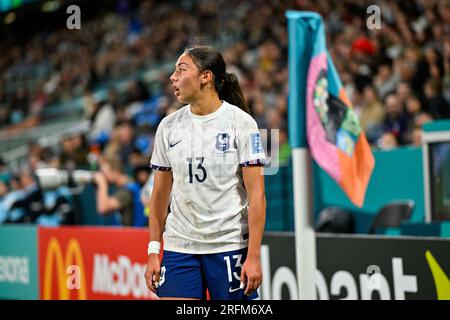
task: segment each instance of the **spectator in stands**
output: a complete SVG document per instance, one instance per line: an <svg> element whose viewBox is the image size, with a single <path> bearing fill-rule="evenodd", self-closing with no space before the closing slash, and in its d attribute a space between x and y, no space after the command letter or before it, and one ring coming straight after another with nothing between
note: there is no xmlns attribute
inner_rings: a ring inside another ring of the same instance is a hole
<svg viewBox="0 0 450 320"><path fill-rule="evenodd" d="M9 192L9 185L8 181L4 179L0 179L0 200L1 202L4 198Z"/></svg>
<svg viewBox="0 0 450 320"><path fill-rule="evenodd" d="M72 157L75 163L76 168L79 169L86 169L89 167L88 154L88 145L85 137L83 134L77 133L78 134L74 134L71 138L72 147L74 151Z"/></svg>
<svg viewBox="0 0 450 320"><path fill-rule="evenodd" d="M15 200L15 198L11 198L14 196L10 186L10 182L8 180L4 179L0 179L0 224L2 224L9 220L10 210L12 204Z"/></svg>
<svg viewBox="0 0 450 320"><path fill-rule="evenodd" d="M136 102L138 101L140 102L148 100L150 97L148 90L145 85L142 81L132 81L128 89L128 103Z"/></svg>
<svg viewBox="0 0 450 320"><path fill-rule="evenodd" d="M144 167L148 167L148 163L149 161L148 157L144 156L141 151L138 148L134 147L127 161L127 162L132 169L133 171L137 168Z"/></svg>
<svg viewBox="0 0 450 320"><path fill-rule="evenodd" d="M150 167L149 167L147 163L146 165L140 165L136 166L133 170L133 175L134 181L135 181L142 187L148 180L152 171Z"/></svg>
<svg viewBox="0 0 450 320"><path fill-rule="evenodd" d="M122 121L124 122L117 123L116 127L118 131L118 139L120 143L119 158L122 163L128 165L128 160L134 149L134 137L135 139L134 125L132 121ZM126 168L127 171L130 168Z"/></svg>
<svg viewBox="0 0 450 320"><path fill-rule="evenodd" d="M399 139L401 138L406 127L406 123L403 112L402 107L397 97L394 93L389 93L385 99L386 111L386 117L384 121L384 131L387 133L391 133L395 136L396 144L400 143Z"/></svg>
<svg viewBox="0 0 450 320"><path fill-rule="evenodd" d="M383 131L383 122L385 118L385 111L382 103L379 99L375 90L372 86L368 85L363 90L363 100L364 105L362 108L360 116L360 122L361 126L365 133L369 142L373 142L379 139Z"/></svg>
<svg viewBox="0 0 450 320"><path fill-rule="evenodd" d="M33 223L42 213L43 205L43 201L42 193L33 177L33 174L29 168L23 168L18 175L18 190L10 194L9 198L4 204L3 208L7 213L7 217L3 223Z"/></svg>
<svg viewBox="0 0 450 320"><path fill-rule="evenodd" d="M108 101L104 100L94 104L94 108L90 117L91 124L91 128L89 136L91 142L97 142L103 144L108 140L110 136L116 120L116 115L112 106Z"/></svg>
<svg viewBox="0 0 450 320"><path fill-rule="evenodd" d="M417 117L421 114L422 108L420 100L414 95L410 95L406 100L406 120L407 122L403 137L403 141L408 144L412 143L414 132L417 127L416 120L417 122Z"/></svg>
<svg viewBox="0 0 450 320"><path fill-rule="evenodd" d="M122 146L121 147L121 143L120 136L118 126L116 125L111 133L110 138L107 143L104 147L102 154L107 158L112 158L119 157L120 150Z"/></svg>
<svg viewBox="0 0 450 320"><path fill-rule="evenodd" d="M254 118L257 123L259 128L267 128L267 124L266 113L265 105L262 96L259 94L255 94L249 102L252 113L254 116Z"/></svg>
<svg viewBox="0 0 450 320"><path fill-rule="evenodd" d="M416 127L412 130L411 139L411 144L416 147L421 147L422 141L422 132L423 132L422 128L418 127Z"/></svg>
<svg viewBox="0 0 450 320"><path fill-rule="evenodd" d="M89 165L88 158L88 149L86 140L83 134L76 133L74 134L69 134L64 137L62 144L62 151L59 157L59 163L61 168L69 170L80 169L87 169Z"/></svg>
<svg viewBox="0 0 450 320"><path fill-rule="evenodd" d="M402 110L406 108L406 101L408 97L412 94L411 89L411 88L408 82L404 81L402 81L397 85L395 93L399 100L399 102L402 106Z"/></svg>
<svg viewBox="0 0 450 320"><path fill-rule="evenodd" d="M38 169L41 168L48 168L46 167L58 168L59 166L59 156L50 148L42 148L38 154L31 154L31 152L28 156L28 164L33 172Z"/></svg>
<svg viewBox="0 0 450 320"><path fill-rule="evenodd" d="M429 112L435 119L439 119L446 118L450 117L450 105L442 95L442 86L440 80L436 79L429 79L424 85L424 89L427 102L427 108Z"/></svg>
<svg viewBox="0 0 450 320"><path fill-rule="evenodd" d="M423 125L429 122L433 121L433 118L429 113L425 112L421 112L415 119L415 121L414 126L417 127L422 128Z"/></svg>
<svg viewBox="0 0 450 320"><path fill-rule="evenodd" d="M378 67L378 72L374 79L374 84L377 91L378 95L382 99L384 99L388 93L394 90L399 80L397 76L392 73L390 65L386 64L383 64Z"/></svg>
<svg viewBox="0 0 450 320"><path fill-rule="evenodd" d="M414 69L414 73L412 78L409 83L412 91L421 99L423 95L423 81L427 76L427 67L420 49L417 45L411 44L406 47L403 55L408 64L410 64Z"/></svg>
<svg viewBox="0 0 450 320"><path fill-rule="evenodd" d="M447 35L444 42L444 60L444 67L443 88L443 94L448 104L449 102L450 104L450 35ZM449 11L450 13L450 9L448 9Z"/></svg>
<svg viewBox="0 0 450 320"><path fill-rule="evenodd" d="M399 144L396 135L390 132L385 132L381 137L378 142L377 144L378 148L382 149L383 150L390 150L396 148Z"/></svg>
<svg viewBox="0 0 450 320"><path fill-rule="evenodd" d="M139 225L143 220L144 214L142 205L139 200L140 194L140 186L124 173L123 164L118 158L103 158L99 161L100 165L100 171L95 174L95 181L97 188L96 194L97 208L99 214L104 215L113 213L119 211L121 220L116 223L127 226ZM109 185L116 187L116 191L111 195L108 194Z"/></svg>

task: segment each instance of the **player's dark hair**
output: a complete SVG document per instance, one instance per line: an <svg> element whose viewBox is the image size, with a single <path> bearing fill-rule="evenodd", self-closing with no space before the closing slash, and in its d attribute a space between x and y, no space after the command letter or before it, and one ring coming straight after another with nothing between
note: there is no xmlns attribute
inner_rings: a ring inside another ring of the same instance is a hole
<svg viewBox="0 0 450 320"><path fill-rule="evenodd" d="M201 71L210 70L214 76L214 86L219 95L219 99L224 100L232 104L237 106L249 114L249 109L245 102L239 83L237 76L233 73L226 72L226 64L220 52L213 47L201 45L202 46L194 46L187 48L184 52L191 57L199 69Z"/></svg>

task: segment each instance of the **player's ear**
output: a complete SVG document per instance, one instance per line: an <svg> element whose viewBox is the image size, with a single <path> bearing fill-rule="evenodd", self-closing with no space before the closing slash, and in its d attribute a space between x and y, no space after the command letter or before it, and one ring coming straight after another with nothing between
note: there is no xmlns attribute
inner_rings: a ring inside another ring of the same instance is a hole
<svg viewBox="0 0 450 320"><path fill-rule="evenodd" d="M213 74L210 70L206 70L201 73L201 84L203 85L211 81L212 81Z"/></svg>

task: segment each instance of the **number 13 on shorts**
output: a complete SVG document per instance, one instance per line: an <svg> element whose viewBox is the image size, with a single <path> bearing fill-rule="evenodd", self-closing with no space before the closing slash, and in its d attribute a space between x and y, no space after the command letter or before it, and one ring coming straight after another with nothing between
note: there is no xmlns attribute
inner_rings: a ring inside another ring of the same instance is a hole
<svg viewBox="0 0 450 320"><path fill-rule="evenodd" d="M238 268L242 268L242 261L241 263L242 258L242 254L236 254L238 255L233 255L231 260L230 256L225 256L224 259L226 261L227 267L228 276L228 280L230 283L233 282L233 276L236 280L240 281L240 274L239 274L235 271L232 270L232 263L234 263L234 270ZM231 261L232 259L235 260L236 261Z"/></svg>

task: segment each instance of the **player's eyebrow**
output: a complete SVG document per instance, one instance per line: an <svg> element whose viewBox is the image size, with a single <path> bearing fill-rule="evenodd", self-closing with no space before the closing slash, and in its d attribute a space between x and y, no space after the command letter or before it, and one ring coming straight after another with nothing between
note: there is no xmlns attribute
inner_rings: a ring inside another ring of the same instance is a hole
<svg viewBox="0 0 450 320"><path fill-rule="evenodd" d="M188 64L184 62L181 62L177 64L176 63L175 67L179 67L184 64L185 65L187 66Z"/></svg>

